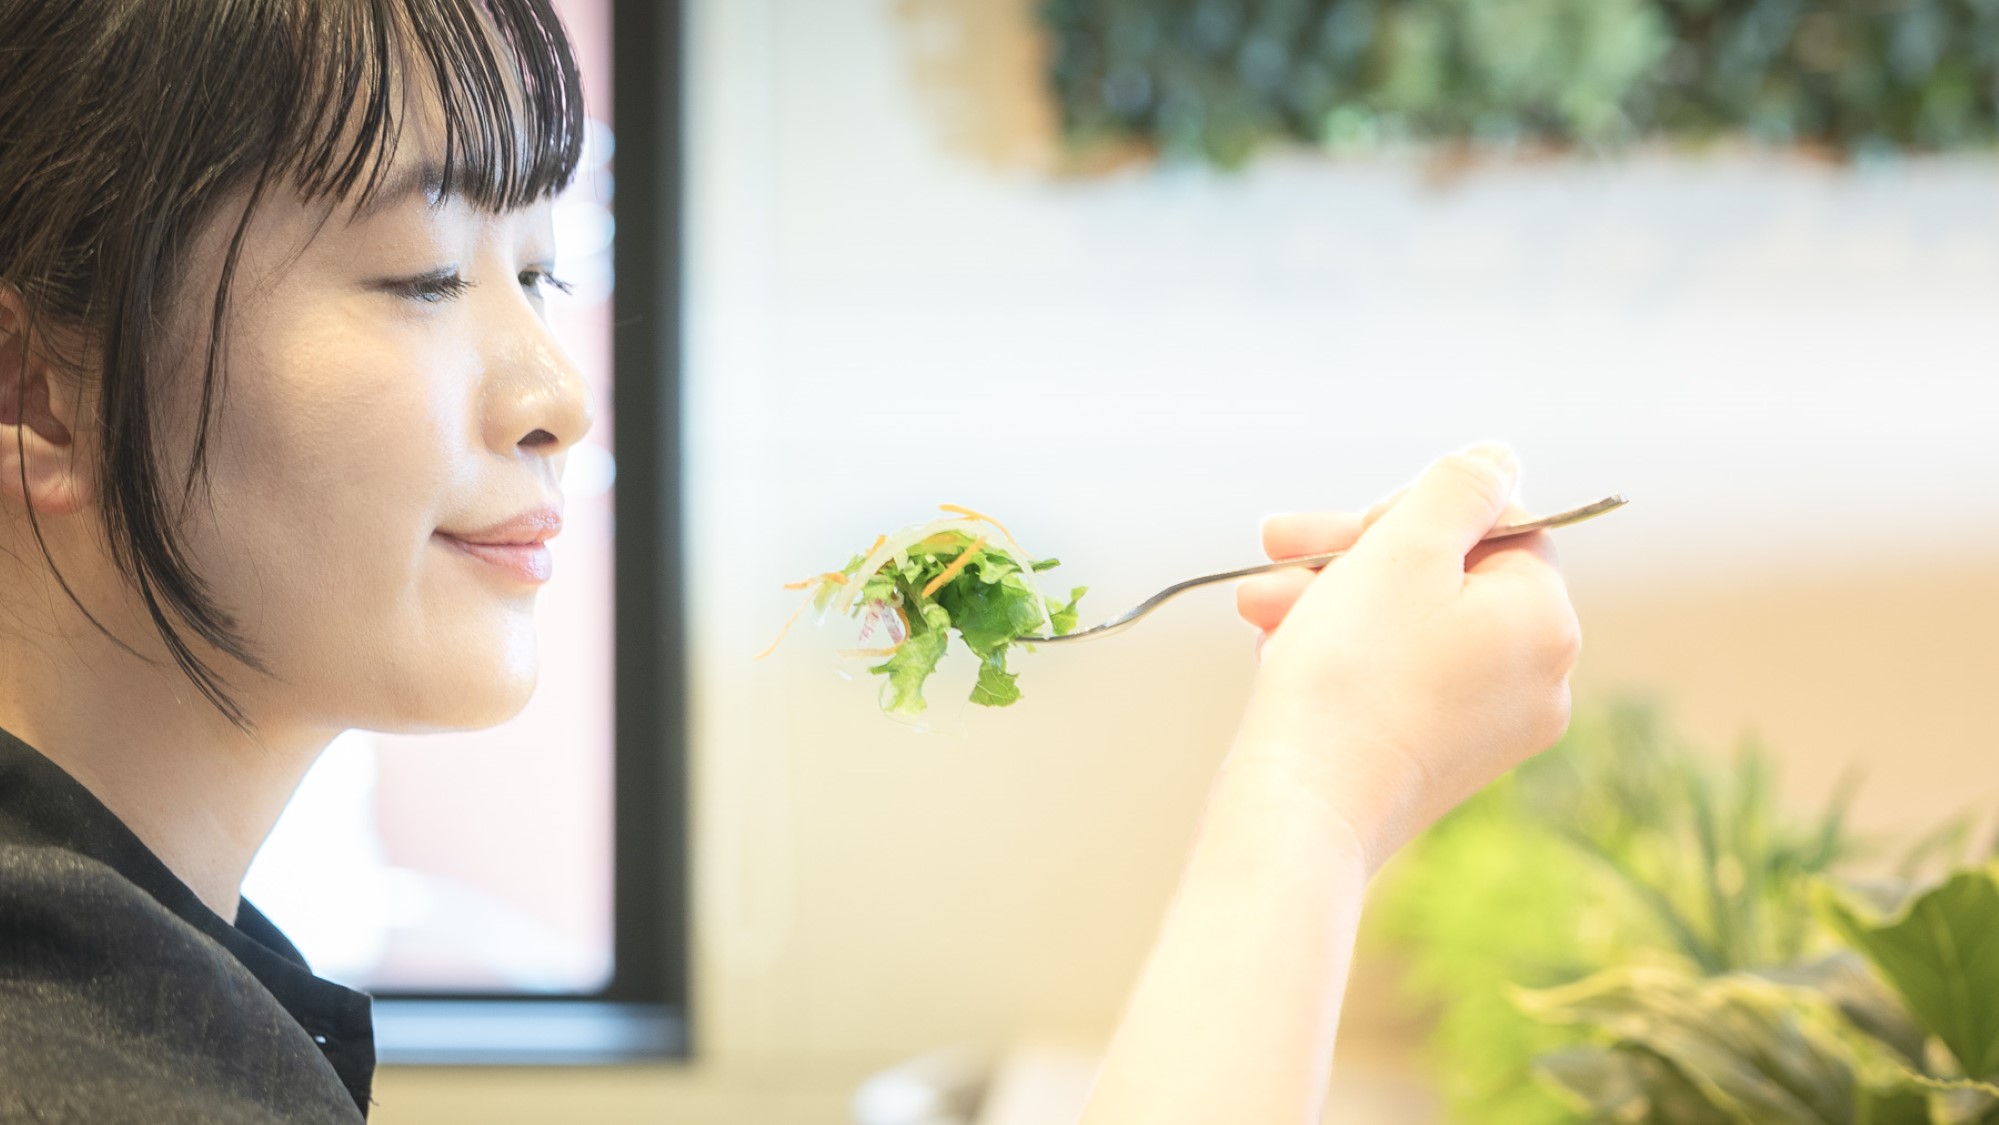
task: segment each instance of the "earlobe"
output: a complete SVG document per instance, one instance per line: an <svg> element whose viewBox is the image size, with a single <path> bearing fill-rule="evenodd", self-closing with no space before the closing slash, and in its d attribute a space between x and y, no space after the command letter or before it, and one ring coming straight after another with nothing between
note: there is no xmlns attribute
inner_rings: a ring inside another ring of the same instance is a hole
<svg viewBox="0 0 1999 1125"><path fill-rule="evenodd" d="M58 391L50 360L29 329L25 309L16 290L0 282L0 495L24 507L31 505L39 516L73 515L91 500L73 434L58 415L52 396Z"/></svg>

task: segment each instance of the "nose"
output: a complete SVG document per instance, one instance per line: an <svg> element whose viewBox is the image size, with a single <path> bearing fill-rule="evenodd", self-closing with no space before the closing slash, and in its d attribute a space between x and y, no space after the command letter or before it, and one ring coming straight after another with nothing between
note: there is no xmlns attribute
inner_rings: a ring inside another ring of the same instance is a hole
<svg viewBox="0 0 1999 1125"><path fill-rule="evenodd" d="M593 423L587 385L580 372L525 297L506 312L506 325L489 336L489 357L484 398L483 436L488 448L501 455L549 459L566 452L587 434Z"/></svg>

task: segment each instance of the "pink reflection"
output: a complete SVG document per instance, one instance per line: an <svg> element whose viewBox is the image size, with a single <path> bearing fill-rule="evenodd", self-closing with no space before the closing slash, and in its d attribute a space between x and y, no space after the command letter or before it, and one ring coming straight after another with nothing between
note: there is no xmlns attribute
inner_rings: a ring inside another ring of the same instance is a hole
<svg viewBox="0 0 1999 1125"><path fill-rule="evenodd" d="M609 489L579 493L606 458L587 464L580 448L569 463L565 532L553 544L556 575L538 596L542 675L534 700L518 718L492 731L416 737L378 736L375 815L391 879L388 930L380 958L358 983L378 989L596 989L610 973L612 918L612 498ZM550 320L593 388L598 413L590 443L610 448L610 312L606 287L584 283L577 300L551 300ZM556 0L579 53L590 117L609 121L609 13L607 0ZM570 197L588 206L608 183L607 167L584 168ZM599 262L580 260L565 247L559 269L566 276L608 271L606 247Z"/></svg>

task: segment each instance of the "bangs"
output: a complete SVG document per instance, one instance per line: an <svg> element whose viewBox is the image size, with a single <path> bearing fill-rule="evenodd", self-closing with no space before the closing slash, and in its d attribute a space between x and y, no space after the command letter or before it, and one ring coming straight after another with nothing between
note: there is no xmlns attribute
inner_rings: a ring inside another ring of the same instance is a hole
<svg viewBox="0 0 1999 1125"><path fill-rule="evenodd" d="M299 93L272 154L270 171L289 178L308 197L337 197L364 209L381 190L412 115L436 113L443 151L428 156L439 164L442 191L490 211L517 210L567 187L579 163L585 121L579 73L566 33L546 0L327 0L303 6L292 62Z"/></svg>

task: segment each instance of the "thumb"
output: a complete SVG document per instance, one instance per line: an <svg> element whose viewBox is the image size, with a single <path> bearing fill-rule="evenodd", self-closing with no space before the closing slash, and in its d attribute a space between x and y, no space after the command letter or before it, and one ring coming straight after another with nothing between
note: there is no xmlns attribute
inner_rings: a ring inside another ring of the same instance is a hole
<svg viewBox="0 0 1999 1125"><path fill-rule="evenodd" d="M1385 548L1400 555L1445 561L1461 571L1466 554L1495 526L1516 490L1520 471L1513 451L1503 443L1479 444L1435 461L1396 503L1383 512L1361 541L1360 550L1374 543L1376 551Z"/></svg>

